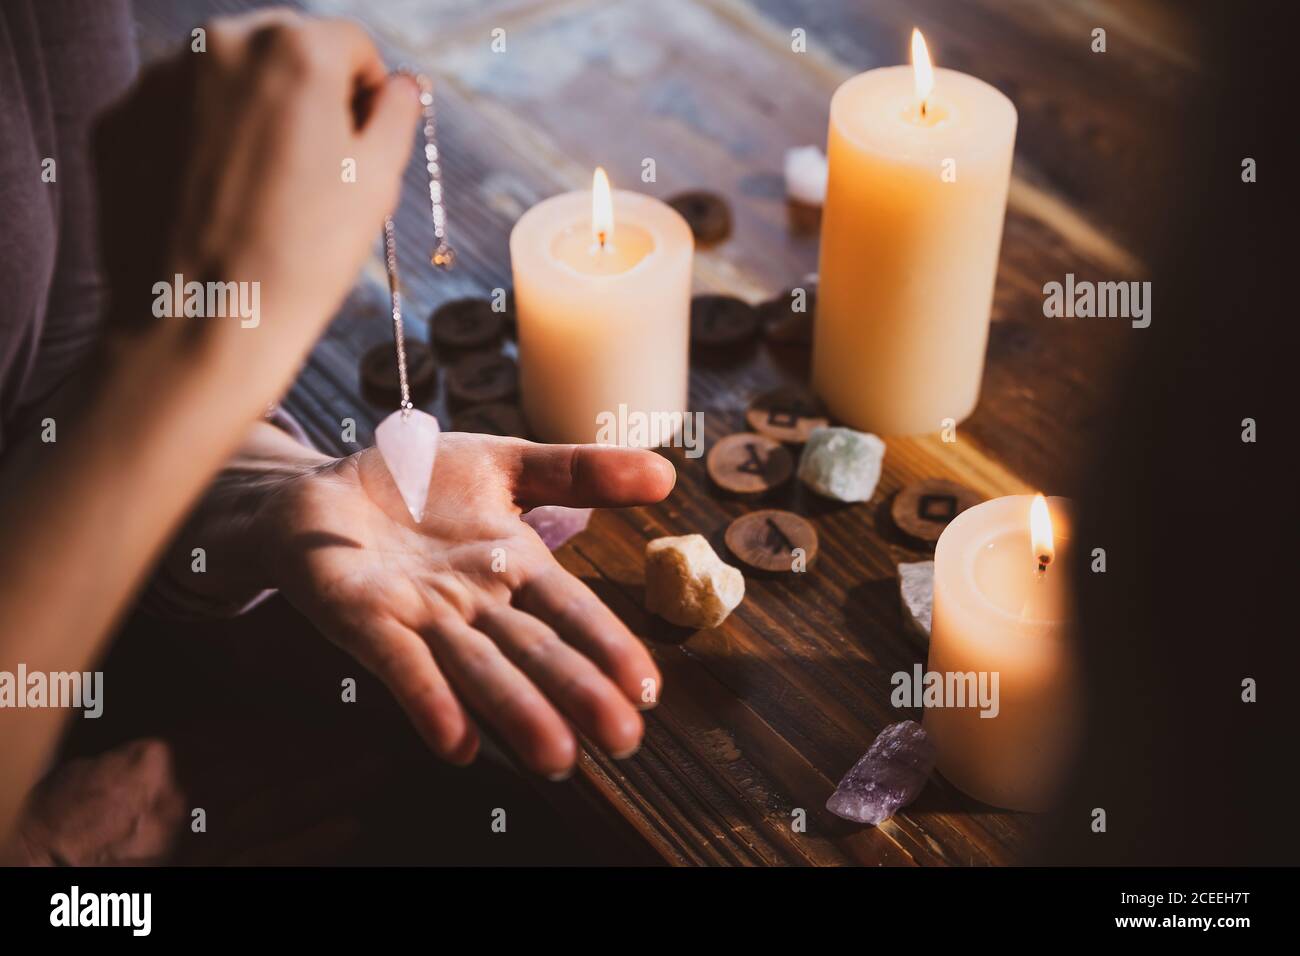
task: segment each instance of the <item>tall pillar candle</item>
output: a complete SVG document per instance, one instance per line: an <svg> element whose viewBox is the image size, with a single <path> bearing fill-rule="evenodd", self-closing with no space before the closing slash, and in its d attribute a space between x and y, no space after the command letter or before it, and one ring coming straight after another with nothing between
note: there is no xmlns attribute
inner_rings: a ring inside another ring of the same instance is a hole
<svg viewBox="0 0 1300 956"><path fill-rule="evenodd" d="M835 416L854 428L884 434L913 434L941 430L947 418L960 423L978 401L1018 116L1009 98L979 79L951 70L932 71L919 32L913 41L914 65L880 68L853 77L838 88L831 102L828 142L829 177L823 213L813 356L813 384Z"/></svg>
<svg viewBox="0 0 1300 956"><path fill-rule="evenodd" d="M686 412L689 368L689 320L693 237L683 217L655 198L624 191L611 191L602 171L598 169L592 192L571 192L545 200L526 212L513 229L510 242L518 333L523 411L534 435L545 442L596 442L602 416L671 415Z"/></svg>
<svg viewBox="0 0 1300 956"><path fill-rule="evenodd" d="M1012 496L988 501L962 512L947 526L936 545L932 628L927 669L946 684L971 674L997 690L995 707L957 706L950 700L925 710L924 726L936 748L938 769L953 784L973 797L998 807L1034 811L1047 809L1072 755L1077 727L1079 700L1074 659L1070 586L1074 556L1070 546L1069 501L1059 498Z"/></svg>

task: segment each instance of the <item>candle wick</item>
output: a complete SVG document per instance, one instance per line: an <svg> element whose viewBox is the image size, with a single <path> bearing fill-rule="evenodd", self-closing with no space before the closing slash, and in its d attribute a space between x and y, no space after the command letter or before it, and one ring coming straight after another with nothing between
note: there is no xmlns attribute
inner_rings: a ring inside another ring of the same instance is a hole
<svg viewBox="0 0 1300 956"><path fill-rule="evenodd" d="M927 114L927 103L926 99L922 99L920 105L920 114L922 118L925 118Z"/></svg>
<svg viewBox="0 0 1300 956"><path fill-rule="evenodd" d="M602 230L597 235L599 247L603 250L605 248L607 240L607 233Z"/></svg>
<svg viewBox="0 0 1300 956"><path fill-rule="evenodd" d="M1050 564L1052 559L1050 555L1044 554L1038 556L1038 571L1040 574L1045 572L1046 568Z"/></svg>

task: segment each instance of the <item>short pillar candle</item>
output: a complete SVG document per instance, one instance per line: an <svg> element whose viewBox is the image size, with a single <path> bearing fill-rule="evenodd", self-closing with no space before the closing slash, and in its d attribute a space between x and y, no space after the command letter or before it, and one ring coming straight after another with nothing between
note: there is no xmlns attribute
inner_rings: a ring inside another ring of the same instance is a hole
<svg viewBox="0 0 1300 956"><path fill-rule="evenodd" d="M950 782L973 797L999 807L1037 812L1048 808L1072 754L1079 708L1074 658L1070 586L1073 566L1068 499L1024 496L1001 497L969 508L947 525L936 546L932 628L927 669L946 681L949 675L997 673L997 712L986 717L979 706L926 707L923 724L936 747L938 769Z"/></svg>
<svg viewBox="0 0 1300 956"><path fill-rule="evenodd" d="M520 385L524 414L534 435L545 442L596 442L601 414L654 415L685 413L688 399L691 276L694 240L684 219L672 208L652 197L625 191L611 191L602 169L597 171L592 192L572 192L547 199L525 212L512 231L510 241L520 356Z"/></svg>

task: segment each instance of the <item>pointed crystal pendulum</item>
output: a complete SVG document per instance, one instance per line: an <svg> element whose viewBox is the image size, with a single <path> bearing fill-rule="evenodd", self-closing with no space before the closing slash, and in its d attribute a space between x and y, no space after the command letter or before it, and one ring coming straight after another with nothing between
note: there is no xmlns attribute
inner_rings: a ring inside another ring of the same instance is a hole
<svg viewBox="0 0 1300 956"><path fill-rule="evenodd" d="M394 412L384 419L375 431L376 446L413 520L418 524L422 520L436 456L440 428L437 418L420 410L406 408Z"/></svg>
<svg viewBox="0 0 1300 956"><path fill-rule="evenodd" d="M425 512L441 427L435 417L413 407L410 400L398 275L394 224L390 216L384 223L384 250L402 406L382 421L375 431L376 446L413 520L419 525ZM423 105L426 166L430 182L431 209L437 247L431 258L432 264L443 269L451 268L455 256L447 243L431 85L427 77L417 76Z"/></svg>

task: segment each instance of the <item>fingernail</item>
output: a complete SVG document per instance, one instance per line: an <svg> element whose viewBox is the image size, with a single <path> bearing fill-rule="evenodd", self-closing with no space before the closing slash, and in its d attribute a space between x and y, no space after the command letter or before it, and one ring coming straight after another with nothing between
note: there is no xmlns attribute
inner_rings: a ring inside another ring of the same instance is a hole
<svg viewBox="0 0 1300 956"><path fill-rule="evenodd" d="M629 749L625 751L612 754L613 758L619 760L623 760L628 759L636 754L641 749L641 742L639 741Z"/></svg>
<svg viewBox="0 0 1300 956"><path fill-rule="evenodd" d="M547 779L552 782L562 782L570 778L573 772L573 768L571 767L561 771L559 771L548 775Z"/></svg>

